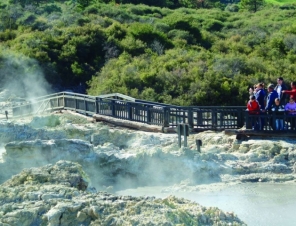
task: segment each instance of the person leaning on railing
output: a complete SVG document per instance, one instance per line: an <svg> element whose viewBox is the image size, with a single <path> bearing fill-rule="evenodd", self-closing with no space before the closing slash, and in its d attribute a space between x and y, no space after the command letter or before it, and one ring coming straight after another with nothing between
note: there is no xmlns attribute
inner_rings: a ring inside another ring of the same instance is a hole
<svg viewBox="0 0 296 226"><path fill-rule="evenodd" d="M274 112L275 120L275 130L284 130L284 120L283 116L284 118L285 109L284 105L282 105L280 104L280 100L281 99L277 98L276 97L275 102L272 106L272 111Z"/></svg>
<svg viewBox="0 0 296 226"><path fill-rule="evenodd" d="M254 95L251 95L249 99L250 99L247 104L247 108L249 115L259 115L260 113L260 106ZM255 130L259 130L260 128L260 118L255 116L254 117L250 117L251 121L252 129Z"/></svg>
<svg viewBox="0 0 296 226"><path fill-rule="evenodd" d="M278 94L278 97L280 101L280 105L285 105L287 103L288 99L288 94L284 92L281 92L287 90L287 87L285 83L284 84L284 80L283 77L278 77L277 81L277 85L275 86L275 90Z"/></svg>
<svg viewBox="0 0 296 226"><path fill-rule="evenodd" d="M264 84L262 83L258 83L256 86L255 90L254 91L254 95L260 106L260 109L264 109L265 105L264 103L266 95L264 88Z"/></svg>
<svg viewBox="0 0 296 226"><path fill-rule="evenodd" d="M266 93L264 89L264 83L259 83L254 86L254 90L253 94L256 98L256 99L259 104L261 110L260 114L262 115L266 114L264 112L265 107L265 103ZM264 117L260 117L259 126L259 130L263 130L264 124L265 124L265 120Z"/></svg>
<svg viewBox="0 0 296 226"><path fill-rule="evenodd" d="M289 117L287 121L290 122L291 130L295 130L295 128L296 122L295 124L296 116L296 106L295 99L292 97L290 97L289 104L288 102L285 106L285 110L288 114Z"/></svg>
<svg viewBox="0 0 296 226"><path fill-rule="evenodd" d="M274 85L273 84L269 84L268 87L268 95L266 99L266 105L264 110L263 111L262 109L263 113L268 113L266 114L271 115L272 113L272 106L275 102L275 99L278 98L278 94L277 93L274 89ZM273 130L275 129L272 122L272 117L268 116L268 121L270 126Z"/></svg>
<svg viewBox="0 0 296 226"><path fill-rule="evenodd" d="M292 91L291 89L291 91L285 90L282 91L283 94L287 94L291 96L289 97L293 97L294 100L296 100L296 82L291 82Z"/></svg>

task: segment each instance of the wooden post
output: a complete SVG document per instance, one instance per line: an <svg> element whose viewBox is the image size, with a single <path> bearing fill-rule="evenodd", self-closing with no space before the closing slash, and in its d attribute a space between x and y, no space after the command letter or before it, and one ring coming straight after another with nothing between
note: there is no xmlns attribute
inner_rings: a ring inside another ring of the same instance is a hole
<svg viewBox="0 0 296 226"><path fill-rule="evenodd" d="M163 115L164 113L163 117L164 115L163 120L164 120L163 123L163 127L169 127L169 118L170 108L168 107L163 107Z"/></svg>
<svg viewBox="0 0 296 226"><path fill-rule="evenodd" d="M151 122L151 115L150 106L146 105L147 119L147 123L150 124Z"/></svg>
<svg viewBox="0 0 296 226"><path fill-rule="evenodd" d="M94 113L97 114L98 112L98 106L97 101L97 97L95 97L95 101L94 106L95 110L94 108Z"/></svg>
<svg viewBox="0 0 296 226"><path fill-rule="evenodd" d="M200 146L201 148L202 145L202 141L198 139L196 141L197 151L200 152L201 152Z"/></svg>
<svg viewBox="0 0 296 226"><path fill-rule="evenodd" d="M202 111L200 109L197 113L197 126L198 126L202 125L203 117Z"/></svg>
<svg viewBox="0 0 296 226"><path fill-rule="evenodd" d="M115 117L116 117L115 104L115 100L111 100L111 106L112 116Z"/></svg>
<svg viewBox="0 0 296 226"><path fill-rule="evenodd" d="M182 125L180 124L179 123L177 127L178 141L178 145L180 149L181 147L181 129Z"/></svg>
<svg viewBox="0 0 296 226"><path fill-rule="evenodd" d="M189 125L187 124L183 124L183 129L184 143L184 147L187 147L187 133L189 133Z"/></svg>
<svg viewBox="0 0 296 226"><path fill-rule="evenodd" d="M190 128L192 129L194 126L193 116L193 112L191 108L189 108L188 111L188 123Z"/></svg>
<svg viewBox="0 0 296 226"><path fill-rule="evenodd" d="M75 111L77 111L77 100L78 99L74 98L75 106ZM73 97L72 96L72 98L73 98Z"/></svg>
<svg viewBox="0 0 296 226"><path fill-rule="evenodd" d="M276 130L276 116L275 111L272 111L272 120L271 118L272 124L272 129L275 130Z"/></svg>
<svg viewBox="0 0 296 226"><path fill-rule="evenodd" d="M217 112L215 108L213 108L211 113L212 123L212 129L215 130L216 130L217 124Z"/></svg>
<svg viewBox="0 0 296 226"><path fill-rule="evenodd" d="M178 138L178 145L180 149L181 147L181 136L183 133L184 139L184 147L187 147L187 136L189 136L189 125L187 124L181 123L183 124L178 124L177 128Z"/></svg>
<svg viewBox="0 0 296 226"><path fill-rule="evenodd" d="M242 109L237 109L237 128L240 128L244 126L244 110Z"/></svg>
<svg viewBox="0 0 296 226"><path fill-rule="evenodd" d="M245 111L246 125L246 129L251 129L252 127L251 123L249 122L251 121L249 117L249 112L247 111Z"/></svg>
<svg viewBox="0 0 296 226"><path fill-rule="evenodd" d="M127 104L128 119L128 120L132 120L132 105L129 101Z"/></svg>
<svg viewBox="0 0 296 226"><path fill-rule="evenodd" d="M87 115L86 111L87 109L86 100L85 99L85 95L84 98L84 111L85 109L84 114Z"/></svg>

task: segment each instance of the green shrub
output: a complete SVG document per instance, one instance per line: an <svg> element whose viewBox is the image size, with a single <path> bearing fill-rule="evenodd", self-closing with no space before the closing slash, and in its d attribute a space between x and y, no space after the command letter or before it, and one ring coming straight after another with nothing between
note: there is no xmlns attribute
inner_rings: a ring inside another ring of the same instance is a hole
<svg viewBox="0 0 296 226"><path fill-rule="evenodd" d="M189 31L192 36L198 41L196 42L200 41L202 37L201 32L198 26L194 22L194 18L193 18L189 16L185 16L178 13L174 13L164 18L164 22L166 22L171 28L172 29L177 29L182 30Z"/></svg>
<svg viewBox="0 0 296 226"><path fill-rule="evenodd" d="M50 14L54 12L62 12L62 11L61 7L60 7L55 4L47 4L49 5L45 5L43 8L43 11L48 14Z"/></svg>
<svg viewBox="0 0 296 226"><path fill-rule="evenodd" d="M193 36L187 31L174 29L169 32L168 33L168 37L172 39L182 39L187 40L185 41L189 44L192 44L193 42Z"/></svg>
<svg viewBox="0 0 296 226"><path fill-rule="evenodd" d="M126 36L127 32L126 28L122 25L121 24L116 22L117 23L114 23L105 30L107 36L109 37L113 37L113 38L121 40L122 39Z"/></svg>
<svg viewBox="0 0 296 226"><path fill-rule="evenodd" d="M133 23L129 28L128 30L131 35L136 39L139 39L144 42L150 44L155 40L159 41L161 43L166 47L164 48L171 48L172 46L172 44L168 39L165 34L161 32L155 31L154 30L153 26L149 24Z"/></svg>
<svg viewBox="0 0 296 226"><path fill-rule="evenodd" d="M140 40L130 36L128 36L121 41L120 40L120 45L124 51L126 51L131 54L136 56L144 53L147 46L144 42Z"/></svg>
<svg viewBox="0 0 296 226"><path fill-rule="evenodd" d="M239 10L239 6L236 4L227 4L226 8L225 6L225 11L230 12L238 12Z"/></svg>
<svg viewBox="0 0 296 226"><path fill-rule="evenodd" d="M82 17L77 19L77 24L80 26L86 25L85 24L90 22L89 18L85 17Z"/></svg>
<svg viewBox="0 0 296 226"><path fill-rule="evenodd" d="M8 30L8 29L2 32L0 32L0 40L2 41L6 41L11 40L15 38L16 38L16 32L12 30Z"/></svg>
<svg viewBox="0 0 296 226"><path fill-rule="evenodd" d="M204 28L209 31L220 31L224 26L223 22L217 20L211 19L204 21L203 24L203 28Z"/></svg>
<svg viewBox="0 0 296 226"><path fill-rule="evenodd" d="M90 6L86 8L85 7L84 13L89 14L98 14L99 11L97 6L96 5L92 5Z"/></svg>
<svg viewBox="0 0 296 226"><path fill-rule="evenodd" d="M35 30L43 31L49 28L51 26L46 22L48 21L44 18L43 18L39 17L41 18L36 19L32 25L32 29Z"/></svg>
<svg viewBox="0 0 296 226"><path fill-rule="evenodd" d="M168 24L160 22L156 22L154 25L154 29L160 32L166 33L170 31L170 26Z"/></svg>
<svg viewBox="0 0 296 226"><path fill-rule="evenodd" d="M294 53L296 53L296 35L294 34L290 34L288 35L284 38L283 42L288 51L290 51Z"/></svg>

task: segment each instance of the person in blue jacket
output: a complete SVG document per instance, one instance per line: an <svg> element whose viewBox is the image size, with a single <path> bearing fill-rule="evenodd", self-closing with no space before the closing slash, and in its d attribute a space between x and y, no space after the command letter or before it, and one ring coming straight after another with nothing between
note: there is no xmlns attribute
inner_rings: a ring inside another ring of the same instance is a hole
<svg viewBox="0 0 296 226"><path fill-rule="evenodd" d="M268 87L268 94L266 100L266 102L265 111L270 112L272 110L272 106L275 102L275 99L278 98L278 94L274 89L274 85L272 84L271 83Z"/></svg>
<svg viewBox="0 0 296 226"><path fill-rule="evenodd" d="M262 115L264 115L265 103L266 93L264 89L264 84L262 83L258 83L254 88L254 94L258 103L259 103L261 112L259 113ZM263 130L265 122L264 117L260 117L259 130Z"/></svg>
<svg viewBox="0 0 296 226"><path fill-rule="evenodd" d="M268 85L268 95L266 99L266 104L265 108L263 112L266 112L271 115L272 114L271 110L272 112L272 107L275 102L275 99L278 98L278 93L274 90L274 86L275 85L272 84ZM272 117L270 117L269 124L272 129L275 129L272 123Z"/></svg>

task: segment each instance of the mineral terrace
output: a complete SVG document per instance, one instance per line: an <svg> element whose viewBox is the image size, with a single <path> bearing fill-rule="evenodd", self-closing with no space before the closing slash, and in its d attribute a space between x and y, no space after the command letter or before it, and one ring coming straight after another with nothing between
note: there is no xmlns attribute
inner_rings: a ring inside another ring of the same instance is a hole
<svg viewBox="0 0 296 226"><path fill-rule="evenodd" d="M225 186L235 183L254 182L295 183L294 165L296 157L295 141L291 139L282 140L274 138L263 140L258 139L238 140L233 136L228 136L223 133L205 132L190 135L188 139L189 147L179 149L176 134L151 133L119 128L99 122L94 122L88 118L65 111L46 115L0 121L0 193L0 225L179 225L245 225L234 213L224 212L215 207L207 208L190 201L170 196L164 199L149 197L115 196L114 192L119 189L141 186L165 185L184 191L215 183ZM195 142L196 138L202 140L201 153L197 152Z"/></svg>

